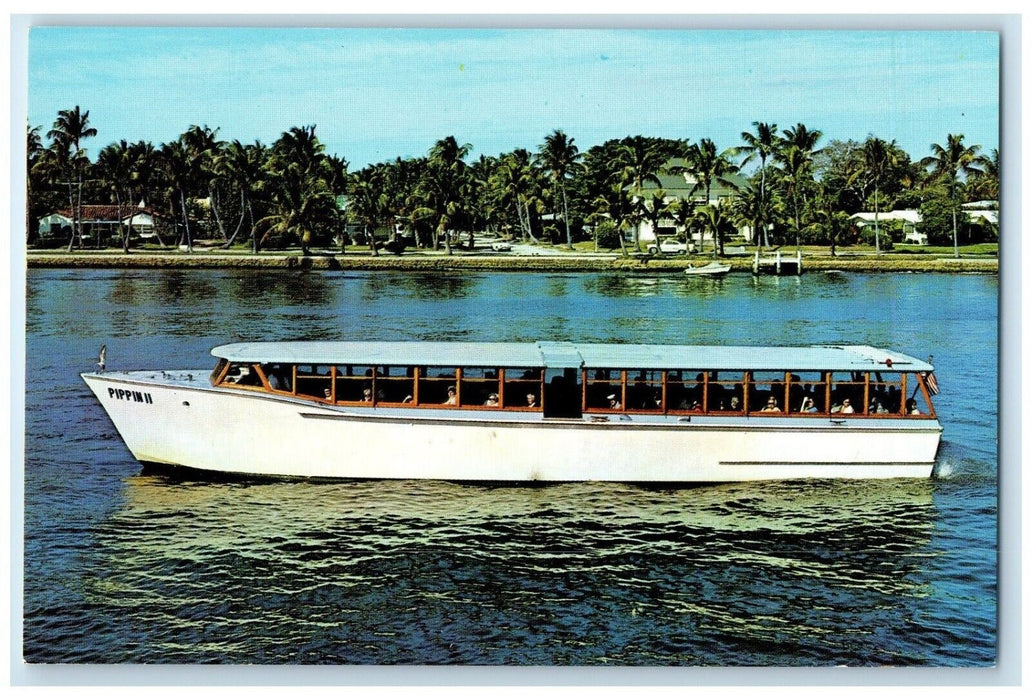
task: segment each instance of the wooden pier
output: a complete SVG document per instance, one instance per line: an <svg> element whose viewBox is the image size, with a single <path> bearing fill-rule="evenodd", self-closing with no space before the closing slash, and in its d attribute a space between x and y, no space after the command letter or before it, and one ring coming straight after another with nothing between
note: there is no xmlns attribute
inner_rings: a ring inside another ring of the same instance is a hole
<svg viewBox="0 0 1032 700"><path fill-rule="evenodd" d="M765 273L771 273L777 275L788 274L801 275L803 268L801 251L797 251L794 257L783 256L780 250L776 250L774 256L761 257L761 252L757 250L753 262L752 271L754 275L759 275Z"/></svg>

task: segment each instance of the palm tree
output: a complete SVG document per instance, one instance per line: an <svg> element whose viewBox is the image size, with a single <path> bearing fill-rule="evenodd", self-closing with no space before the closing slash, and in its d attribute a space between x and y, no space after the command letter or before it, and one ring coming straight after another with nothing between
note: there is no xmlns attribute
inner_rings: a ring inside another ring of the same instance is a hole
<svg viewBox="0 0 1032 700"><path fill-rule="evenodd" d="M798 253L800 246L800 233L801 229L800 214L800 204L801 194L807 184L812 181L812 163L808 153L794 144L789 144L775 154L775 158L782 165L783 175L782 181L787 199L792 203L796 248Z"/></svg>
<svg viewBox="0 0 1032 700"><path fill-rule="evenodd" d="M632 221L634 217L635 205L634 199L630 197L624 187L618 183L612 183L607 190L597 196L593 203L594 211L589 217L595 225L596 232L600 221L611 221L616 227L622 256L628 256L623 234L624 226ZM596 234L595 241L595 250L598 251L598 240Z"/></svg>
<svg viewBox="0 0 1032 700"><path fill-rule="evenodd" d="M131 176L133 167L131 149L125 139L104 147L98 154L97 166L102 176L102 181L106 188L110 189L116 201L118 224L123 253L129 254L129 242L132 230L131 222L128 227L123 226L123 222L126 218L123 214L123 202L127 200L131 206Z"/></svg>
<svg viewBox="0 0 1032 700"><path fill-rule="evenodd" d="M1000 157L999 150L994 148L989 155L979 155L975 162L982 172L970 183L970 190L976 193L978 199L987 200L999 200L1000 176Z"/></svg>
<svg viewBox="0 0 1032 700"><path fill-rule="evenodd" d="M256 232L264 232L264 238L276 236L284 240L295 239L300 246L304 255L308 255L310 244L324 237L331 237L336 224L336 201L328 183L330 172L323 145L315 135L315 125L303 127L293 127L282 135L272 146L267 164L270 181L272 211L256 223Z"/></svg>
<svg viewBox="0 0 1032 700"><path fill-rule="evenodd" d="M737 172L739 168L731 162L730 158L733 154L733 149L718 153L715 143L707 138L702 138L698 144L689 144L682 154L687 164L672 171L690 174L695 179L696 187L702 187L705 194L705 204L710 204L712 187L714 182L730 186L729 176ZM716 233L712 231L714 244L714 256L723 255L723 241L718 239Z"/></svg>
<svg viewBox="0 0 1032 700"><path fill-rule="evenodd" d="M728 205L722 201L712 204L707 204L700 207L694 212L693 218L704 228L713 232L714 238L719 245L721 255L723 255L723 242L725 238L735 232L735 226L731 219L731 215Z"/></svg>
<svg viewBox="0 0 1032 700"><path fill-rule="evenodd" d="M257 191L261 188L265 174L264 164L268 156L266 148L258 141L251 145L244 145L238 140L233 140L217 153L214 165L215 171L238 191L240 202L240 218L235 231L223 247L227 248L232 245L238 234L246 217L250 223L250 238L252 242L252 252L257 255L259 248L259 241L255 231L256 219L254 209L254 201Z"/></svg>
<svg viewBox="0 0 1032 700"><path fill-rule="evenodd" d="M761 187L751 182L738 189L731 201L731 213L737 224L749 226L759 242L761 229L765 238L767 223L772 219L772 215L777 203L769 192L764 196Z"/></svg>
<svg viewBox="0 0 1032 700"><path fill-rule="evenodd" d="M137 202L134 190L139 196L139 202L144 205L150 202L150 194L155 185L159 169L159 154L151 143L146 141L140 141L129 145L129 157L131 166L130 175L130 202ZM160 233L160 226L154 225L154 232L161 247L165 246Z"/></svg>
<svg viewBox="0 0 1032 700"><path fill-rule="evenodd" d="M220 186L226 183L225 173L219 169L222 163L219 156L226 144L217 138L218 128L212 129L207 126L191 125L181 138L188 151L194 170L193 175L196 179L196 185L200 191L206 192L210 211L220 234L224 241L229 239L222 220L220 196Z"/></svg>
<svg viewBox="0 0 1032 700"><path fill-rule="evenodd" d="M741 136L745 144L736 150L747 155L740 165L743 166L758 157L760 161L760 183L758 193L758 210L764 212L765 217L768 210L765 203L767 198L766 185L766 162L777 150L779 146L779 139L777 135L777 125L760 122L752 122L756 133L742 132ZM762 229L763 245L768 246L767 220L757 221Z"/></svg>
<svg viewBox="0 0 1032 700"><path fill-rule="evenodd" d="M537 242L531 227L530 206L537 203L536 195L538 188L529 152L524 149L516 149L510 153L502 155L495 170L489 178L489 183L495 197L505 207L505 202L510 202L516 213L522 239Z"/></svg>
<svg viewBox="0 0 1032 700"><path fill-rule="evenodd" d="M25 220L27 243L33 239L33 228L32 224L37 206L37 193L41 179L39 175L45 162L45 151L40 134L40 127L30 127L26 124L26 203Z"/></svg>
<svg viewBox="0 0 1032 700"><path fill-rule="evenodd" d="M617 146L610 167L614 169L618 181L633 199L641 200L645 183L650 183L660 187L658 175L662 167L667 161L667 154L656 140L640 136L624 138ZM634 225L634 249L640 253L640 212L631 214Z"/></svg>
<svg viewBox="0 0 1032 700"><path fill-rule="evenodd" d="M819 130L810 130L801 122L795 126L784 130L780 148L775 153L775 157L782 165L787 195L792 204L797 253L800 246L800 233L801 229L800 210L801 201L805 205L807 192L814 183L813 168L813 159L823 151L815 146L824 134Z"/></svg>
<svg viewBox="0 0 1032 700"><path fill-rule="evenodd" d="M833 257L837 256L836 247L842 233L846 231L849 224L849 215L835 207L830 192L822 188L818 190L814 213L814 221L806 228L816 235L826 234L830 245L830 254Z"/></svg>
<svg viewBox="0 0 1032 700"><path fill-rule="evenodd" d="M658 233L660 221L669 211L669 206L666 200L666 192L660 189L650 191L648 195L639 200L641 215L650 222L653 232L657 239L657 247L658 245Z"/></svg>
<svg viewBox="0 0 1032 700"><path fill-rule="evenodd" d="M85 152L81 147L81 141L97 135L97 130L89 125L89 111L82 112L77 104L72 110L60 110L51 130L47 134L47 138L52 139L52 147L58 155L58 160L64 167L66 172L70 206L73 220L72 233L68 249L69 253L73 249L75 238L82 239L81 220L81 205L84 170L88 162Z"/></svg>
<svg viewBox="0 0 1032 700"><path fill-rule="evenodd" d="M872 184L874 188L876 254L881 254L880 243L879 214L880 209L879 192L882 179L887 169L898 164L896 153L895 142L888 142L870 135L863 145L861 166L850 180L862 177Z"/></svg>
<svg viewBox="0 0 1032 700"><path fill-rule="evenodd" d="M183 220L184 229L178 240L181 246L185 240L188 251L192 252L192 236L186 200L187 194L194 181L194 166L191 155L181 139L162 145L159 155L162 174L169 188L172 201L179 207Z"/></svg>
<svg viewBox="0 0 1032 700"><path fill-rule="evenodd" d="M667 208L667 214L673 219L676 229L680 231L684 234L686 241L690 241L691 237L690 230L693 223L698 220L696 216L698 210L696 202L689 199L677 199L669 204ZM716 248L713 254L716 255Z"/></svg>
<svg viewBox="0 0 1032 700"><path fill-rule="evenodd" d="M346 218L346 210L342 211L342 207L337 205L339 197L347 192L349 181L348 173L349 163L346 159L330 154L327 158L327 166L328 174L327 183L334 195L334 206L337 229L336 233L340 241L340 252L345 254L346 240L346 232L345 228Z"/></svg>
<svg viewBox="0 0 1032 700"><path fill-rule="evenodd" d="M811 156L821 153L823 149L817 149L816 144L823 137L823 132L819 130L809 130L806 126L801 123L797 123L797 125L788 129L783 130L783 134L782 141L787 145L795 146Z"/></svg>
<svg viewBox="0 0 1032 700"><path fill-rule="evenodd" d="M963 142L964 136L960 134L948 134L946 145L932 144L932 155L920 160L921 166L931 167L933 176L947 181L949 198L951 203L954 253L955 257L959 257L959 250L957 232L957 210L958 206L957 195L960 175L973 175L982 173L978 160L980 145L965 146Z"/></svg>
<svg viewBox="0 0 1032 700"><path fill-rule="evenodd" d="M573 249L573 244L569 222L569 214L566 189L566 180L569 176L581 157L573 139L560 130L556 130L551 134L545 137L545 142L539 146L539 153L536 160L550 175L553 184L557 186L562 199L563 213L567 243L567 247Z"/></svg>
<svg viewBox="0 0 1032 700"><path fill-rule="evenodd" d="M380 177L373 165L352 175L349 191L349 211L356 221L362 224L368 241L371 255L377 258L378 252L375 235L376 226L387 216L387 198L379 186Z"/></svg>
<svg viewBox="0 0 1032 700"><path fill-rule="evenodd" d="M466 175L467 164L463 160L472 148L470 144L459 144L453 135L440 140L430 149L426 171L417 189L423 204L417 211L422 216L431 220L434 227L434 248L438 247L440 238L443 234L447 254L452 255L450 233L462 216L461 188Z"/></svg>

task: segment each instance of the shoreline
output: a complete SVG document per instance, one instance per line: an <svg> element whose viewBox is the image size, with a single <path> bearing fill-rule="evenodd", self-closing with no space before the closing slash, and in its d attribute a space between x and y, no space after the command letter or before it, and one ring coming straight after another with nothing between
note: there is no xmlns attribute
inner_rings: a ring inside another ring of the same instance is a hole
<svg viewBox="0 0 1032 700"><path fill-rule="evenodd" d="M689 262L698 265L713 260L706 256L650 258L600 254L582 255L562 253L550 255L473 254L461 253L455 255L410 253L399 256L387 252L374 257L367 254L316 252L304 257L300 252L264 253L258 255L203 252L133 252L127 255L117 252L45 252L29 251L26 256L27 268L224 269L268 269L334 271L340 270L369 271L385 270L416 271L594 272L671 273L683 271ZM999 274L999 258L962 258L885 254L879 256L846 254L835 257L812 255L803 257L803 273L827 271L886 273L952 272ZM722 262L731 264L733 272L752 272L753 256L725 257Z"/></svg>

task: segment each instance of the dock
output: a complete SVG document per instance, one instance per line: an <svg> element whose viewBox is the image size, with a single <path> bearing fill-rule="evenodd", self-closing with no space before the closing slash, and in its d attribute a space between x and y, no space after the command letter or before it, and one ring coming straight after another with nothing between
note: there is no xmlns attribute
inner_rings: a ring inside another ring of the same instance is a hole
<svg viewBox="0 0 1032 700"><path fill-rule="evenodd" d="M772 273L776 275L788 274L801 275L803 269L803 265L801 251L797 251L794 257L783 256L780 250L776 250L774 256L761 257L761 252L757 250L753 262L752 271L754 275L759 275L763 273Z"/></svg>

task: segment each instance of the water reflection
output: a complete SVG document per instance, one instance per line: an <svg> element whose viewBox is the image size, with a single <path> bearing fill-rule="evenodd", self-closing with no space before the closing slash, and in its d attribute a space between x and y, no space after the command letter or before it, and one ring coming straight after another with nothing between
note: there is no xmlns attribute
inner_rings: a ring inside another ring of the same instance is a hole
<svg viewBox="0 0 1032 700"><path fill-rule="evenodd" d="M829 658L862 640L856 615L885 630L900 627L899 609L928 594L921 572L936 514L929 481L717 485L673 489L614 484L563 484L537 488L484 487L437 482L271 483L209 483L140 475L126 481L124 506L95 529L95 543L105 577L84 582L92 606L130 615L135 603L146 602L149 620L165 624L147 653L167 662L187 657L183 649L162 639L204 641L189 657L238 662L274 657L310 639L309 623L339 628L368 646L339 645L323 634L308 662L410 662L503 663L518 650L521 663L692 663L706 647L706 658L729 664L750 663L740 646L743 639L767 646L762 658ZM664 638L645 644L641 635L655 632ZM247 646L232 643L255 634Z"/></svg>
<svg viewBox="0 0 1032 700"><path fill-rule="evenodd" d="M473 293L480 279L478 274L442 272L435 273L393 274L389 275L390 283L407 292L411 296L424 299L459 299L468 297Z"/></svg>

